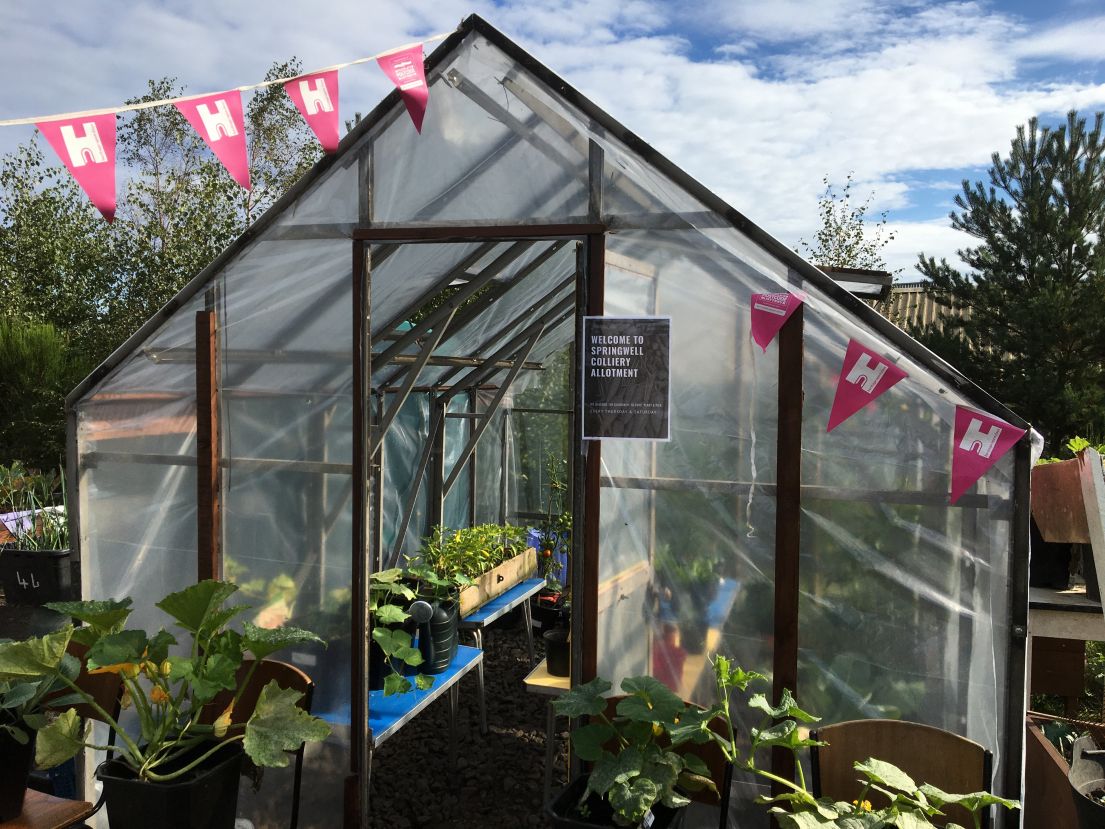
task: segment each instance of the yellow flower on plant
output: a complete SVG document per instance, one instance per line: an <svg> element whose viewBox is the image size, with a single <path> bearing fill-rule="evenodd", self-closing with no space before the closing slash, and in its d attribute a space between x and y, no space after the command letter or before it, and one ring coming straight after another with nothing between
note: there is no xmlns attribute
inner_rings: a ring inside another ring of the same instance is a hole
<svg viewBox="0 0 1105 829"><path fill-rule="evenodd" d="M862 802L858 800L853 800L852 803L861 811L871 812L873 809L871 802L868 800L863 800Z"/></svg>
<svg viewBox="0 0 1105 829"><path fill-rule="evenodd" d="M233 708L233 699L231 702L219 717L215 721L213 725L214 736L220 739L225 736L231 724Z"/></svg>
<svg viewBox="0 0 1105 829"><path fill-rule="evenodd" d="M159 684L152 687L150 694L150 701L157 705L164 705L170 702L170 696Z"/></svg>
<svg viewBox="0 0 1105 829"><path fill-rule="evenodd" d="M139 666L135 663L127 662L101 666L88 671L89 675L106 674L121 674L129 678L133 679L137 677L139 670Z"/></svg>

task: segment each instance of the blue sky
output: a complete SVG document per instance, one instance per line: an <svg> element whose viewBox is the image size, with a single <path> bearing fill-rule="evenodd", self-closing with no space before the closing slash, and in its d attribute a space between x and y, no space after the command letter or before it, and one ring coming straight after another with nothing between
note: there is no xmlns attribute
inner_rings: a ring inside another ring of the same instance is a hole
<svg viewBox="0 0 1105 829"><path fill-rule="evenodd" d="M918 251L948 257L971 240L951 230L946 216L962 179L983 177L992 151L1005 151L1017 125L1034 115L1053 123L1073 107L1088 115L1105 108L1105 1L928 2L921 0L700 0L695 4L623 0L556 0L552 2L424 0L385 4L338 0L319 6L275 0L264 5L196 0L190 3L138 2L122 5L41 3L3 4L0 15L5 47L0 53L0 67L14 84L0 100L0 119L112 106L143 91L147 79L173 75L196 94L259 81L272 62L298 55L307 69L347 61L451 29L469 12L478 12L634 131L790 247L814 234L823 176L839 184L852 172L860 198L873 194L873 217L884 210L897 237L887 251L888 263L910 278ZM381 72L369 64L342 72L341 111L367 111L389 88ZM33 127L0 127L0 153L32 138Z"/></svg>

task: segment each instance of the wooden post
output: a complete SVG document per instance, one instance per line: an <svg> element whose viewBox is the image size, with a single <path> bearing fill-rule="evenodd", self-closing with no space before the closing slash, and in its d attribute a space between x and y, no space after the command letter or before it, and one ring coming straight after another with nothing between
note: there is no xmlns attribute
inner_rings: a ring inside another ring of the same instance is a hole
<svg viewBox="0 0 1105 829"><path fill-rule="evenodd" d="M777 482L776 498L773 699L777 705L784 688L797 692L800 530L801 510L801 469L803 382L803 308L801 304L781 330L779 336L778 382ZM794 778L794 757L789 750L777 747L772 750L772 773L789 780ZM778 795L784 790L775 783L772 790Z"/></svg>
<svg viewBox="0 0 1105 829"><path fill-rule="evenodd" d="M221 501L219 485L218 377L217 326L216 314L212 309L196 313L196 407L197 431L197 580L220 578L221 572L220 553L221 525Z"/></svg>

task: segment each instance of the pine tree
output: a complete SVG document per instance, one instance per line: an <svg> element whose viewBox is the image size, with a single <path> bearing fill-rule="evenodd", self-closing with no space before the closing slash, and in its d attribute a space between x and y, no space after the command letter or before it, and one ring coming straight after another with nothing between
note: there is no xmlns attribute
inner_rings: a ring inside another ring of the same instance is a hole
<svg viewBox="0 0 1105 829"><path fill-rule="evenodd" d="M1105 252L1105 146L1102 142L1103 113L1097 113L1092 129L1076 112L1070 112L1064 125L1052 130L1033 119L1017 129L1007 159L993 153L988 183L964 181L950 217L953 226L979 240L979 245L957 251L966 271L921 254L918 269L931 280L945 311L939 323L914 332L926 344L1037 427L1054 447L1075 434L1105 438Z"/></svg>

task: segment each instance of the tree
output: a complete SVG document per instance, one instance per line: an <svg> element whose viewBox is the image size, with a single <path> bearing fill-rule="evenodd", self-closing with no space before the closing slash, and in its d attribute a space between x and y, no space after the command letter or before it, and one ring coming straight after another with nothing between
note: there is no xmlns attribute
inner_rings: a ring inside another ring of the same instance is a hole
<svg viewBox="0 0 1105 829"><path fill-rule="evenodd" d="M869 236L866 215L873 198L873 193L859 205L852 204L853 173L849 172L842 190L837 194L827 175L822 179L825 190L818 203L821 226L815 235L813 245L801 238L797 252L818 266L850 268L885 271L888 267L881 252L896 237L896 232L887 229L887 213L883 211Z"/></svg>
<svg viewBox="0 0 1105 829"><path fill-rule="evenodd" d="M964 181L950 217L952 226L979 240L979 245L957 251L965 272L921 253L918 268L930 281L944 312L938 322L913 333L1032 424L1056 446L1076 433L1098 440L1105 436L1105 289L1105 146L1102 142L1103 113L1097 114L1092 128L1072 110L1063 125L1053 130L1030 118L1027 126L1018 126L1007 158L993 153L987 183Z"/></svg>
<svg viewBox="0 0 1105 829"><path fill-rule="evenodd" d="M0 317L0 409L0 453L5 465L16 459L22 460L27 467L44 470L56 467L63 462L65 451L65 429L61 415L65 393L91 368L78 349L71 348L67 339L50 324Z"/></svg>
<svg viewBox="0 0 1105 829"><path fill-rule="evenodd" d="M121 114L118 129L119 203L114 223L105 223L63 167L47 160L35 139L0 161L0 319L53 325L61 339L84 355L83 363L93 367L184 286L283 194L321 155L321 149L278 83L258 91L246 107L246 130L250 153L251 191L242 190L232 179L175 107L167 105ZM185 92L172 78L150 81L145 95L127 102L133 104L180 96ZM265 80L294 76L301 66L294 60L273 64ZM10 443L0 441L0 463L21 458ZM51 421L57 431L64 427L59 394ZM18 398L34 394L33 388L7 390Z"/></svg>

